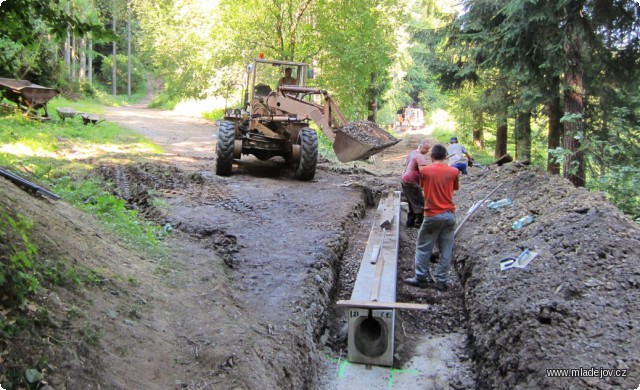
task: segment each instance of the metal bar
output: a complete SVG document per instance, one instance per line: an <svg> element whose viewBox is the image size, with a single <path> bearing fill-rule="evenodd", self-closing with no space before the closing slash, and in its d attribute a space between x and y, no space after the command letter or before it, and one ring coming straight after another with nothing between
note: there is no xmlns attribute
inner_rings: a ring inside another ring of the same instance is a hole
<svg viewBox="0 0 640 390"><path fill-rule="evenodd" d="M299 86L289 85L285 85L280 87L280 89L284 92L304 93L317 94L324 94L327 92L326 91L319 88L309 87Z"/></svg>
<svg viewBox="0 0 640 390"><path fill-rule="evenodd" d="M2 168L0 168L0 175L8 179L17 185L23 188L27 187L27 189L48 197L55 200L59 200L61 198L53 193L33 183Z"/></svg>
<svg viewBox="0 0 640 390"><path fill-rule="evenodd" d="M466 215L454 232L454 238L463 225L474 212L494 193L505 183L501 183L488 194L481 200L478 202L474 203L467 213Z"/></svg>

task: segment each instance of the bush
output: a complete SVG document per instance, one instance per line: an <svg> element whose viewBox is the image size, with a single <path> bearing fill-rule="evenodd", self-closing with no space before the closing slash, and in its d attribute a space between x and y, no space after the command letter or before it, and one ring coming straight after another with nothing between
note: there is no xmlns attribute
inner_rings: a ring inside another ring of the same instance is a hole
<svg viewBox="0 0 640 390"><path fill-rule="evenodd" d="M223 119L225 114L224 109L225 108L219 108L208 112L203 113L203 117L210 120L214 120Z"/></svg>
<svg viewBox="0 0 640 390"><path fill-rule="evenodd" d="M15 304L20 305L24 303L27 297L36 292L41 288L34 265L34 260L38 248L30 242L28 234L32 226L32 222L21 216L13 216L4 210L0 210L0 288L3 292L4 298L3 304Z"/></svg>

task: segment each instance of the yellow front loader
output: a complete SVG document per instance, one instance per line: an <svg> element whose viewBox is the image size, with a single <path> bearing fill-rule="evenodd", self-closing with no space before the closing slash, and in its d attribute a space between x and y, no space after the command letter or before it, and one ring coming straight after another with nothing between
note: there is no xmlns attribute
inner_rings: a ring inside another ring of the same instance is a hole
<svg viewBox="0 0 640 390"><path fill-rule="evenodd" d="M318 142L317 133L308 126L312 120L332 142L334 151L338 159L343 162L365 159L400 141L369 121L358 121L348 123L336 104L326 90L304 86L309 74L307 64L295 62L268 60L259 58L247 67L248 74L245 110L231 110L225 114L224 120L219 122L216 149L216 174L226 176L231 174L234 159L240 159L242 155L251 154L261 160L267 160L273 157L280 156L295 168L295 177L301 180L312 180L315 174L318 154ZM286 73L292 76L279 82L275 81Z"/></svg>

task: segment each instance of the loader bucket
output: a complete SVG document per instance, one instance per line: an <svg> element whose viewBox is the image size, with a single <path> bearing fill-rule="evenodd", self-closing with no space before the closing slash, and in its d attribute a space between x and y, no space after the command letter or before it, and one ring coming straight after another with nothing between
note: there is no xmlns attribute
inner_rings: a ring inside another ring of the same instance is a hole
<svg viewBox="0 0 640 390"><path fill-rule="evenodd" d="M368 121L355 121L347 124L335 130L336 136L333 146L334 151L340 162L347 162L365 159L385 149L394 145L400 141L379 127L374 122Z"/></svg>

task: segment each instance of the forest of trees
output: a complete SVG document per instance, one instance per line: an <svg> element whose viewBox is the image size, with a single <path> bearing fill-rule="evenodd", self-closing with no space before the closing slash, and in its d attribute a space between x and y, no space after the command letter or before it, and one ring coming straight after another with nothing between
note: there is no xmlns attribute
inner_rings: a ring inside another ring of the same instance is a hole
<svg viewBox="0 0 640 390"><path fill-rule="evenodd" d="M603 0L471 0L449 1L419 0L178 0L6 0L0 4L0 77L26 79L46 86L55 86L68 94L89 93L98 87L112 94L128 94L143 87L145 73L164 79L165 89L158 101L171 102L214 95L233 98L241 95L245 64L262 52L267 58L310 62L316 73L315 84L331 91L346 115L353 119L374 118L387 122L399 108L414 103L428 112L446 108L459 125L458 135L498 157L510 151L519 161L528 160L554 174L561 174L575 185L604 191L614 203L636 219L640 218L640 141L640 3L636 0L607 1Z"/></svg>

